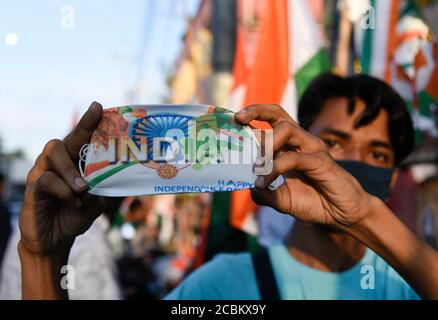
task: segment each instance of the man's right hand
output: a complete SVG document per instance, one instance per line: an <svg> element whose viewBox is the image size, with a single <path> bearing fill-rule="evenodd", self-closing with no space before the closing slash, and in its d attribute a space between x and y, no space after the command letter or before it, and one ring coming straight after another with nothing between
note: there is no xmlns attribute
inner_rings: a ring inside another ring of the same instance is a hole
<svg viewBox="0 0 438 320"><path fill-rule="evenodd" d="M309 223L324 224L339 228L354 226L370 218L372 212L371 204L380 200L365 192L358 181L350 174L337 164L330 154L323 140L300 127L287 113L284 109L277 105L252 105L236 114L236 120L245 125L255 120L268 122L273 127L273 151L274 155L272 173L257 178L252 194L253 199L257 204L269 206L282 213L289 214L302 221ZM269 185L281 174L284 178L284 183L275 190L270 190Z"/></svg>
<svg viewBox="0 0 438 320"><path fill-rule="evenodd" d="M37 159L34 166L28 174L23 206L21 211L19 223L21 234L21 240L19 246L31 255L44 256L53 255L60 251L69 251L74 241L75 237L85 232L103 211L104 207L104 199L90 195L86 192L88 185L79 172L77 166L81 147L90 141L91 136L98 124L102 114L102 106L98 103L94 102L70 134L63 140L53 140L47 143L43 151Z"/></svg>

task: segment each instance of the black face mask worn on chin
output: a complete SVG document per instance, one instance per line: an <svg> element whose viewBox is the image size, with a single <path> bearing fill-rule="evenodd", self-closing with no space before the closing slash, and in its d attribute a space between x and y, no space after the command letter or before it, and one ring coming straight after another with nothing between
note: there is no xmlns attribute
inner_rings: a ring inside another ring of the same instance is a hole
<svg viewBox="0 0 438 320"><path fill-rule="evenodd" d="M385 168L373 166L359 161L351 161L339 160L335 162L356 178L359 182L365 191L379 198L384 201L388 198L393 171L393 168Z"/></svg>

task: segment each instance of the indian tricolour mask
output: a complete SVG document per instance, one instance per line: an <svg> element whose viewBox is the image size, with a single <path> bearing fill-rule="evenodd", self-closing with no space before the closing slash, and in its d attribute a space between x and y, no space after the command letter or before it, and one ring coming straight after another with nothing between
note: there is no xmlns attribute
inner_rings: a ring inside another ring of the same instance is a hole
<svg viewBox="0 0 438 320"><path fill-rule="evenodd" d="M101 121L92 136L90 143L83 146L80 155L80 170L83 177L88 181L90 194L105 196L127 196L156 194L231 191L246 189L254 187L254 182L258 175L269 173L272 168L272 135L263 133L264 150L260 150L261 133L236 123L233 112L218 107L203 105L138 105L104 109ZM271 186L272 190L283 182L280 178Z"/></svg>

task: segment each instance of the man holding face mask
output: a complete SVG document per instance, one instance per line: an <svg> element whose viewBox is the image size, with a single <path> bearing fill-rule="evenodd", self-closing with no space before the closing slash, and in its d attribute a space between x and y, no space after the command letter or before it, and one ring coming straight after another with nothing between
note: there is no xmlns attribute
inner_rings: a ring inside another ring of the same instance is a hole
<svg viewBox="0 0 438 320"><path fill-rule="evenodd" d="M171 299L414 299L421 298L438 299L438 263L438 254L409 231L384 204L391 183L395 177L394 169L413 148L413 128L405 104L393 89L379 80L365 76L342 78L331 75L322 75L312 83L302 98L299 109L300 127L281 107L272 105L252 105L236 115L236 120L244 125L254 120L268 121L273 128L274 163L272 174L258 177L252 198L259 204L270 206L280 212L294 216L297 220L284 244L274 245L259 254L220 255L193 273L166 298ZM74 164L81 146L88 141L100 118L103 109L95 102L71 134L62 141L49 142L30 173L20 224L22 237L19 247L23 273L23 298L67 298L66 291L60 288L58 270L64 265L75 237L87 229L105 206L105 199L86 194L87 184L81 177ZM285 183L273 192L268 187L279 175L283 175Z"/></svg>

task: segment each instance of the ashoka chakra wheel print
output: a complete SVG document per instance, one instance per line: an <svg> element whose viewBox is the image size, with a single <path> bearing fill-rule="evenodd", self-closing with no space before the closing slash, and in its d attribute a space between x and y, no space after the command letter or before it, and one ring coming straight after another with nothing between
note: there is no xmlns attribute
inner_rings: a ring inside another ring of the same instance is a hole
<svg viewBox="0 0 438 320"><path fill-rule="evenodd" d="M157 137L164 137L168 136L175 139L180 139L184 137L173 135L173 129L178 129L181 131L175 130L175 132L181 132L186 138L188 134L188 123L193 117L169 113L156 113L134 121L129 131L129 135L136 145L140 147L139 143L142 137L146 137L148 145L148 159L154 160L153 157L153 139ZM164 153L171 144L162 141L161 146L161 153Z"/></svg>
<svg viewBox="0 0 438 320"><path fill-rule="evenodd" d="M168 164L163 164L165 165L161 165L158 170L158 175L162 178L166 179L170 179L174 178L177 174L178 171L176 167L172 165Z"/></svg>

